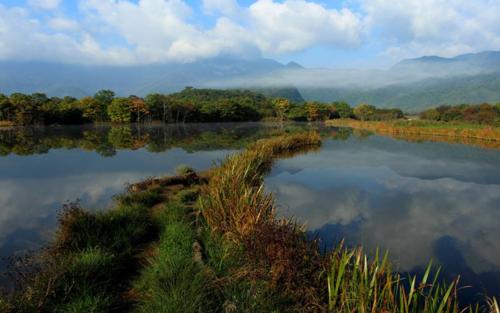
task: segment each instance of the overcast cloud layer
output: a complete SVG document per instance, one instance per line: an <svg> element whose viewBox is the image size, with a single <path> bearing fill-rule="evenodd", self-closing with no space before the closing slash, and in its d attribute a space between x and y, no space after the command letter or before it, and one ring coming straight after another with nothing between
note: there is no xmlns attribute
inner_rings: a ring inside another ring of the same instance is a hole
<svg viewBox="0 0 500 313"><path fill-rule="evenodd" d="M13 1L7 0L0 3L0 59L45 60L97 64L126 64L172 62L186 62L223 55L277 57L306 51L319 47L332 50L363 51L373 59L384 57L394 60L423 55L453 56L462 53L500 49L500 29L497 22L500 15L500 0L352 0L338 6L339 1L327 0L317 2L310 0L259 0L255 1L217 0L186 1L180 0L79 0L76 8L62 0L41 0Z"/></svg>

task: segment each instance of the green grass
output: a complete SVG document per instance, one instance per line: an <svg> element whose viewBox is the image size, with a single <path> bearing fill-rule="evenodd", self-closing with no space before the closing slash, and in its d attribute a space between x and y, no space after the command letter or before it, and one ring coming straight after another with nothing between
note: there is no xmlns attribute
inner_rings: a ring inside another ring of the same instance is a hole
<svg viewBox="0 0 500 313"><path fill-rule="evenodd" d="M340 245L330 256L330 264L327 274L328 296L328 309L332 312L358 312L363 313L367 312L430 313L460 312L457 295L458 281L456 280L450 283L445 283L439 280L439 269L433 271L430 263L420 281L416 276L403 277L399 274L395 274L388 259L387 252L382 258L377 253L373 260L369 261L367 255L360 249L349 250Z"/></svg>
<svg viewBox="0 0 500 313"><path fill-rule="evenodd" d="M184 312L189 313L208 312L261 312L418 313L499 312L498 304L493 297L483 306L461 308L457 298L458 280L448 283L440 282L438 271L429 266L421 278L395 274L387 255L370 258L360 249L348 249L341 244L332 252L321 254L316 241L309 241L302 227L289 220L281 220L276 217L274 198L263 190L263 178L276 158L317 147L321 143L317 132L276 137L257 142L243 152L229 157L218 167L211 170L208 185L163 190L157 187L116 197L116 209L105 212L91 213L71 205L60 215L60 225L54 245L38 258L39 270L24 281L24 289L10 301L0 300L1 312ZM162 205L155 205L164 198L168 200Z"/></svg>
<svg viewBox="0 0 500 313"><path fill-rule="evenodd" d="M409 121L399 120L390 121L394 126L403 127L419 127L430 128L445 129L449 128L464 129L475 129L490 128L494 126L489 125L483 125L475 123L457 122L445 122L425 120L413 120Z"/></svg>
<svg viewBox="0 0 500 313"><path fill-rule="evenodd" d="M212 291L210 287L210 274L204 270L203 266L193 261L193 251L192 246L196 239L195 232L192 226L193 221L189 219L188 209L181 201L171 201L161 211L156 218L162 230L156 250L156 254L148 260L148 266L142 271L139 279L135 284L135 288L141 295L141 300L134 312L178 312L182 307L182 312L208 312L213 300L209 296Z"/></svg>
<svg viewBox="0 0 500 313"><path fill-rule="evenodd" d="M125 309L130 304L123 300L122 293L127 290L130 279L137 270L136 256L145 244L157 237L157 230L149 212L149 204L159 200L156 192L142 192L119 199L115 208L105 212L88 212L73 204L65 208L59 218L60 226L56 234L54 244L27 265L30 272L19 277L19 282L23 287L9 299L10 307L6 312L106 312Z"/></svg>

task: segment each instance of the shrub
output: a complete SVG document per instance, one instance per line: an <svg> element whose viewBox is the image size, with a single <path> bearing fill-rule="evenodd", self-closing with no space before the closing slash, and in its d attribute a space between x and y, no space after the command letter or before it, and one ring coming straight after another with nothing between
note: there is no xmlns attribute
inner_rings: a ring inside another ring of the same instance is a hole
<svg viewBox="0 0 500 313"><path fill-rule="evenodd" d="M183 164L176 166L176 171L177 175L188 175L194 173L196 173L195 172L193 168L187 165Z"/></svg>

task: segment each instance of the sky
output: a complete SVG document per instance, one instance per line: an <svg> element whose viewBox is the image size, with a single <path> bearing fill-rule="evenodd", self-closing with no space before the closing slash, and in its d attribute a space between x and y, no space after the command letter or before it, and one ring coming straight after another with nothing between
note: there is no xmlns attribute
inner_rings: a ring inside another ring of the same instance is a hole
<svg viewBox="0 0 500 313"><path fill-rule="evenodd" d="M307 67L352 68L375 68L386 67L402 59L430 55L449 57L460 54L500 49L500 0L255 0L10 0L0 0L0 60L39 60L69 63L128 65L132 64L185 63L215 57L255 58L260 57L272 58L284 63L295 61Z"/></svg>

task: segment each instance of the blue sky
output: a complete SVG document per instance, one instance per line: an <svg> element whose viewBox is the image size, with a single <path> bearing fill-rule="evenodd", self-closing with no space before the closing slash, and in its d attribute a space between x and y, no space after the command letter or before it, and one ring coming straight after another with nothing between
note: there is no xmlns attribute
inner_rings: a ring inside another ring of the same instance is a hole
<svg viewBox="0 0 500 313"><path fill-rule="evenodd" d="M121 64L185 62L220 56L274 58L284 63L294 60L308 67L375 68L386 67L402 59L427 55L453 56L458 54L490 50L500 50L500 0L494 0L321 0L67 0L0 0L0 60L44 60L74 63L103 64Z"/></svg>

